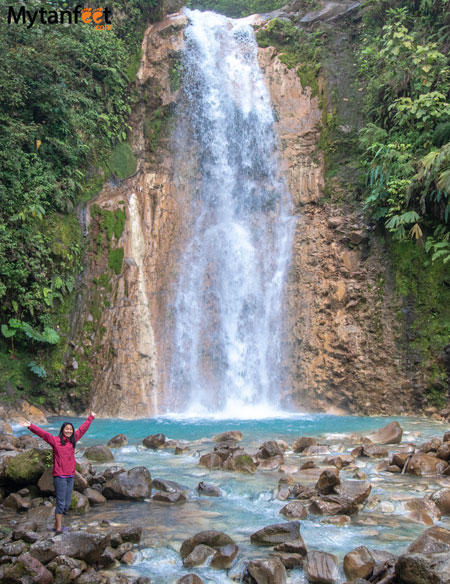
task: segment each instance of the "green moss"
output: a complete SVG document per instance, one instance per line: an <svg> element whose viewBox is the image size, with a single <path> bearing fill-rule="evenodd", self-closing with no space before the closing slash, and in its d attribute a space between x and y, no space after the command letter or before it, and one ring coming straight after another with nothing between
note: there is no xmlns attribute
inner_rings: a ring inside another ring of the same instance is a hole
<svg viewBox="0 0 450 584"><path fill-rule="evenodd" d="M254 472L256 469L256 467L252 457L247 454L243 454L235 457L236 470L243 472Z"/></svg>
<svg viewBox="0 0 450 584"><path fill-rule="evenodd" d="M95 204L91 208L91 217L98 219L99 231L96 242L98 247L102 247L102 234L106 232L107 240L111 242L113 235L117 241L120 238L124 230L126 219L126 215L125 210L119 208L113 211L102 208Z"/></svg>
<svg viewBox="0 0 450 584"><path fill-rule="evenodd" d="M442 351L450 342L450 271L448 266L440 263L427 264L427 257L423 248L411 242L400 242L391 240L389 244L395 272L395 280L397 292L403 299L404 308L401 314L401 321L409 330L409 335L412 339L409 346L421 357L421 365L428 381L429 398L436 403L440 403L447 390L447 374L441 360Z"/></svg>
<svg viewBox="0 0 450 584"><path fill-rule="evenodd" d="M136 76L138 72L140 65L142 56L141 47L139 47L136 51L132 56L127 67L126 71L126 75L130 83L134 83L136 80Z"/></svg>
<svg viewBox="0 0 450 584"><path fill-rule="evenodd" d="M114 271L116 275L119 275L121 271L124 255L124 249L120 247L115 249L110 250L109 257L108 267Z"/></svg>
<svg viewBox="0 0 450 584"><path fill-rule="evenodd" d="M183 75L183 67L180 55L177 55L173 60L172 65L169 71L170 85L170 90L173 92L177 91L181 86L182 79Z"/></svg>
<svg viewBox="0 0 450 584"><path fill-rule="evenodd" d="M31 484L37 482L47 467L48 457L51 451L34 448L23 452L12 458L7 467L5 475L7 479L16 485Z"/></svg>
<svg viewBox="0 0 450 584"><path fill-rule="evenodd" d="M116 177L120 179L124 179L130 176L136 172L137 165L137 161L130 145L128 142L122 142L117 144L111 154L109 165L111 170Z"/></svg>
<svg viewBox="0 0 450 584"><path fill-rule="evenodd" d="M159 147L161 139L170 132L171 124L173 117L170 113L169 109L161 107L155 110L148 116L146 118L144 122L144 134L147 144L148 150L151 152L155 152Z"/></svg>

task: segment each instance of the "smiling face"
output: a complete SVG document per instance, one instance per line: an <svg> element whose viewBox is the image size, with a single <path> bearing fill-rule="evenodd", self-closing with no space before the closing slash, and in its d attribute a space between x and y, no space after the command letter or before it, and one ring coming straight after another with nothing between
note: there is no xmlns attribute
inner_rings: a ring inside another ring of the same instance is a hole
<svg viewBox="0 0 450 584"><path fill-rule="evenodd" d="M67 424L64 428L63 430L63 434L66 439L69 441L73 434L73 427L71 424Z"/></svg>

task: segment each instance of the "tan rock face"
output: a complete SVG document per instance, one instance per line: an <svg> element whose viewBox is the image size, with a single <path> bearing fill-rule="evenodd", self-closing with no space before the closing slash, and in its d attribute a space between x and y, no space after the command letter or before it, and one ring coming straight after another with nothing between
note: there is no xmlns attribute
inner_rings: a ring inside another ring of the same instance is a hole
<svg viewBox="0 0 450 584"><path fill-rule="evenodd" d="M132 145L139 162L136 174L125 180L107 184L87 209L86 220L91 226L83 288L73 322L73 370L86 361L91 378L91 407L103 416L130 418L150 416L161 411L167 394L173 324L171 308L182 250L191 225L187 211L197 181L195 157L191 152L179 157L170 152L169 131L160 135L158 149L148 147L152 114L158 107L168 111L177 98L172 76L183 40L186 17L178 13L149 28L144 38L142 59L137 78L141 98L132 115ZM383 266L388 264L386 252L376 239L368 236L360 211L323 201L323 157L317 146L320 134L321 113L317 97L312 97L310 88L303 88L295 69L288 69L278 58L273 48L259 49L259 58L277 115L277 128L281 149L281 163L298 217L290 272L285 295L285 356L283 372L287 389L283 399L291 407L340 413L399 413L413 411L413 382L405 372L395 314L400 308L395 297L393 279ZM124 249L124 260L119 276L108 267L108 251L95 248L99 230L89 216L92 203L109 210L123 209L126 215L125 230L116 245ZM106 273L108 282L100 280Z"/></svg>

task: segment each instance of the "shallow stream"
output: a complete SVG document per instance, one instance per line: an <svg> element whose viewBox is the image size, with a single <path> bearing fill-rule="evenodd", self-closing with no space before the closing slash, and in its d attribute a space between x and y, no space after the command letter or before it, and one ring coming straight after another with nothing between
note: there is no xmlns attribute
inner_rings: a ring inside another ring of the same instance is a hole
<svg viewBox="0 0 450 584"><path fill-rule="evenodd" d="M128 439L129 445L113 451L115 460L112 464L128 468L145 465L153 477L176 481L191 488L193 493L185 504L169 505L150 500L139 503L111 501L105 505L91 509L87 516L76 520L83 523L102 520L143 526L145 534L138 561L124 571L149 576L154 584L173 584L184 573L195 572L208 584L238 581L243 562L251 558L268 557L269 549L250 545L250 534L267 525L287 521L278 511L287 503L276 498L278 481L282 475L279 471L257 471L254 475L218 470L211 471L199 466L199 456L214 449L211 436L229 430L240 430L244 436L242 444L248 453L254 453L265 440L284 440L291 446L298 436L313 436L328 447L330 454L351 452L358 442L350 434L366 435L396 419L404 430L402 444L409 442L422 443L434 436L441 437L448 428L442 424L419 418L379 418L341 417L317 414L289 416L282 418L254 420L235 420L175 419L168 417L134 421L103 419L96 420L80 443L77 458L82 461L83 447L105 443L118 433L124 433ZM330 552L342 559L345 554L359 545L400 553L428 526L412 521L404 507L404 500L428 495L441 486L450 486L450 477L422 478L376 471L381 459L357 458L356 462L372 485L372 492L362 511L347 526L337 526L325 523L323 517L311 516L301 522L301 533L308 548ZM183 567L178 551L182 541L200 531L208 529L224 531L236 541L240 550L237 562L228 573L205 567L187 570ZM150 450L142 446L143 437L161 432L168 438L188 442L189 451L182 455L174 455L174 449ZM224 495L220 498L198 496L195 490L200 480L220 487ZM285 455L285 463L300 467L306 459L312 459L323 468L323 460L328 454L308 458L290 450ZM315 484L320 469L293 473L294 481ZM302 570L292 571L289 582L297 584L305 581ZM46 429L55 434L58 430L63 418L52 418ZM355 471L346 472L344 468L340 473L342 481L352 479ZM450 521L448 517L436 523L450 529ZM82 420L72 419L76 427ZM390 453L398 447L390 445Z"/></svg>

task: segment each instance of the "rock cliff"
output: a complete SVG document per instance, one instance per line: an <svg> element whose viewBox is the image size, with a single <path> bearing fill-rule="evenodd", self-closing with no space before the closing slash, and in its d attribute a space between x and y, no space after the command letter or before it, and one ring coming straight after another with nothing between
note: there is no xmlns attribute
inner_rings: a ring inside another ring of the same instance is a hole
<svg viewBox="0 0 450 584"><path fill-rule="evenodd" d="M186 212L196 171L188 153L176 157L171 150L171 127L181 71L179 57L186 17L173 14L148 29L143 43L142 61L137 78L139 102L132 116L132 146L138 162L136 174L124 180L111 179L87 208L88 248L86 269L73 324L73 383L77 384L77 374L82 365L91 384L91 406L105 417L145 417L161 411L167 391L173 288L178 269L177 264L189 224ZM319 143L322 114L318 97L312 97L311 88L303 87L296 71L283 64L272 47L259 51L259 58L276 112L283 168L297 213L297 227L285 302L284 404L299 410L385 414L412 412L417 405L414 398L415 381L405 365L397 314L401 307L396 297L387 255L381 241L368 230L357 206L348 202L338 183L330 201L324 198L323 158ZM109 239L103 221L125 211L125 227L118 238ZM116 250L123 249L123 260L118 266L110 259Z"/></svg>

